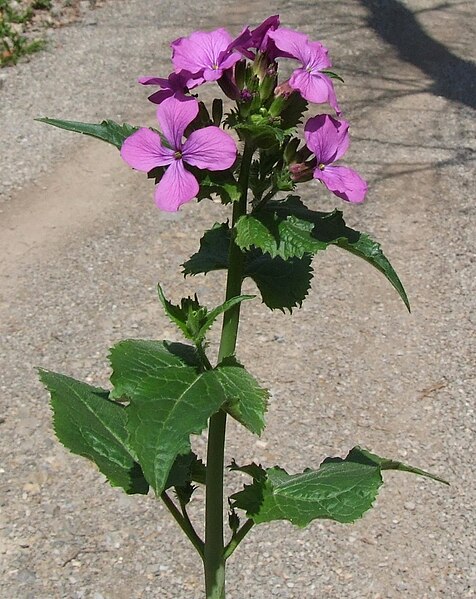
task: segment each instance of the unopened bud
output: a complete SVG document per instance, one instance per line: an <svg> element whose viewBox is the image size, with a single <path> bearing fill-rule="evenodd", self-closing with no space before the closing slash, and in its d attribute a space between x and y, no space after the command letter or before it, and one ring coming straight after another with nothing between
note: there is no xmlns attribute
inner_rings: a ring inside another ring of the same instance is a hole
<svg viewBox="0 0 476 599"><path fill-rule="evenodd" d="M294 90L290 86L288 82L284 82L276 87L274 91L275 97L269 109L270 116L275 117L280 115L286 106L289 98L290 98Z"/></svg>
<svg viewBox="0 0 476 599"><path fill-rule="evenodd" d="M275 89L277 81L277 76L275 72L271 72L265 76L260 85L259 90L260 97L263 102L267 100L273 93Z"/></svg>
<svg viewBox="0 0 476 599"><path fill-rule="evenodd" d="M254 74L258 77L261 82L266 75L269 65L269 59L266 53L258 53L256 56L254 61L252 65L252 70Z"/></svg>
<svg viewBox="0 0 476 599"><path fill-rule="evenodd" d="M214 125L219 127L220 126L223 115L223 102L220 98L216 98L213 100L212 107L212 118Z"/></svg>
<svg viewBox="0 0 476 599"><path fill-rule="evenodd" d="M232 74L226 70L217 82L219 86L222 90L226 96L233 100L238 100L240 92L236 84Z"/></svg>
<svg viewBox="0 0 476 599"><path fill-rule="evenodd" d="M289 166L289 170L292 181L298 183L302 182L309 181L313 178L313 170L308 163L296 163Z"/></svg>
<svg viewBox="0 0 476 599"><path fill-rule="evenodd" d="M287 144L284 150L284 158L286 163L290 164L296 161L296 155L297 149L301 141L297 138L291 138Z"/></svg>
<svg viewBox="0 0 476 599"><path fill-rule="evenodd" d="M241 90L245 87L246 65L246 60L239 60L235 65L235 82L237 87Z"/></svg>

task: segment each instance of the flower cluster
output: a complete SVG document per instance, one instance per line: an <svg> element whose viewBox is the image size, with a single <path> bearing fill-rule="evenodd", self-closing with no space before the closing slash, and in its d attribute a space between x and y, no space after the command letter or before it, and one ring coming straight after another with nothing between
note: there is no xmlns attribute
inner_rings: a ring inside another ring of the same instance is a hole
<svg viewBox="0 0 476 599"><path fill-rule="evenodd" d="M252 139L258 148L278 147L284 159L279 164L281 183L272 183L268 198L281 189L293 189L297 184L314 178L320 181L334 194L347 201L357 203L363 201L368 187L358 173L347 167L332 164L344 155L349 145L348 122L340 118L341 112L335 93L328 50L319 42L310 40L307 35L280 26L279 16L271 16L253 30L247 26L235 40L224 28L208 32L198 31L171 43L174 70L167 78L141 77L139 83L159 88L148 98L157 106L157 116L162 133L143 127L125 140L121 150L122 157L130 166L141 171L159 173L155 196L157 205L163 210L176 211L181 205L197 196L202 178L213 171L227 171L232 177L238 154L236 143L229 133L222 130L222 108L212 117L194 93L199 86L215 81L227 97L236 102L236 107L223 122L235 131L240 139ZM299 140L293 136L308 103L328 104L337 116L322 114L308 119L304 126L305 146L298 150ZM299 63L288 80L278 82L278 66L280 59L291 59Z"/></svg>

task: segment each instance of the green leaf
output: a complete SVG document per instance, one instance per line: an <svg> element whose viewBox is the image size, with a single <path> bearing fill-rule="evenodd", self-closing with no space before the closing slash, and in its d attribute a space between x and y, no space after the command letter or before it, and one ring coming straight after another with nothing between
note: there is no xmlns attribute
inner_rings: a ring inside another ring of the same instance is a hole
<svg viewBox="0 0 476 599"><path fill-rule="evenodd" d="M233 357L227 357L217 366L216 375L224 391L227 401L224 407L228 413L252 432L256 434L260 435L265 426L264 416L267 409L267 402L269 395L268 391L260 386L251 374Z"/></svg>
<svg viewBox="0 0 476 599"><path fill-rule="evenodd" d="M206 316L199 332L198 338L201 340L205 337L206 332L220 315L228 310L233 306L244 301L253 299L257 296L253 295L241 295L232 298L224 302L215 308L210 311Z"/></svg>
<svg viewBox="0 0 476 599"><path fill-rule="evenodd" d="M328 244L312 236L315 224L309 221L299 219L292 215L282 219L275 212L263 211L255 214L244 215L238 221L236 225L237 234L235 239L237 244L243 249L258 248L274 257L279 256L285 260L295 257L301 258L306 253L314 254L327 248Z"/></svg>
<svg viewBox="0 0 476 599"><path fill-rule="evenodd" d="M343 461L341 458L328 458L323 462L318 470L306 470L300 474L290 475L284 470L278 467L266 470L253 464L242 468L233 465L232 469L247 472L253 476L254 482L232 496L233 507L246 510L248 515L256 524L276 520L288 520L298 526L305 526L315 519L329 519L344 523L353 522L362 516L372 505L383 482L381 472L386 469L403 470L441 481L442 480L424 471L406 465L396 461L378 457L356 446Z"/></svg>
<svg viewBox="0 0 476 599"><path fill-rule="evenodd" d="M108 399L109 394L107 390L97 388L63 375L40 369L40 378L50 393L53 412L55 433L60 441L72 452L87 458L95 463L99 469L107 478L112 486L119 486L130 494L136 493L147 494L149 486L127 443L126 412L125 407Z"/></svg>
<svg viewBox="0 0 476 599"><path fill-rule="evenodd" d="M226 398L213 370L202 372L194 347L161 341L127 340L119 343L111 349L110 358L113 371L111 381L114 387L113 397L130 400L130 405L126 408L128 417L129 444L136 454L148 481L158 496L163 491L176 456L190 452L190 434L201 434L210 417L219 410Z"/></svg>
<svg viewBox="0 0 476 599"><path fill-rule="evenodd" d="M209 312L207 308L200 305L196 295L194 298L182 298L180 306L173 304L167 300L160 285L158 285L158 294L161 302L167 315L178 327L183 333L186 338L191 340L198 345L202 343L205 337L207 331L214 323L218 316L233 306L241 302L256 297L249 295L241 295L233 298L223 303Z"/></svg>
<svg viewBox="0 0 476 599"><path fill-rule="evenodd" d="M367 235L351 228L346 225L341 211L335 210L329 214L310 210L295 196L288 196L287 200L270 202L261 210L241 218L236 225L236 242L243 248L257 247L273 256L280 256L285 259L295 256L300 257L306 253L314 254L333 244L362 258L382 273L397 291L409 311L410 309L408 298L399 277L382 251L381 246Z"/></svg>
<svg viewBox="0 0 476 599"><path fill-rule="evenodd" d="M213 227L207 231L201 239L199 251L192 255L190 259L183 264L183 272L184 276L190 275L203 274L216 270L224 270L228 268L228 257L230 238L230 230L227 224L220 224L216 223Z"/></svg>
<svg viewBox="0 0 476 599"><path fill-rule="evenodd" d="M81 133L85 135L94 137L109 143L120 149L125 139L139 129L137 127L127 124L119 124L110 120L105 120L98 124L85 123L81 122L64 120L45 118L39 118L35 120L66 130Z"/></svg>
<svg viewBox="0 0 476 599"><path fill-rule="evenodd" d="M200 188L196 198L200 201L207 198L212 199L217 195L223 204L227 204L233 202L238 201L240 197L240 190L237 182L229 170L225 171L209 171L191 168L190 170L194 173L200 185Z"/></svg>
<svg viewBox="0 0 476 599"><path fill-rule="evenodd" d="M347 458L355 462L376 465L382 470L397 470L415 474L449 485L447 481L426 471L405 464L401 462L386 458L383 458L364 449L357 446L350 451Z"/></svg>
<svg viewBox="0 0 476 599"><path fill-rule="evenodd" d="M278 309L284 312L287 308L291 313L293 308L301 306L310 289L313 272L311 265L311 256L306 255L301 258L292 258L286 261L279 257L273 258L269 255L256 250L248 254L245 274L254 280L261 294L263 302L272 310Z"/></svg>
<svg viewBox="0 0 476 599"><path fill-rule="evenodd" d="M187 454L177 456L168 475L167 481L164 490L166 490L171 487L184 487L193 482L197 482L201 484L205 484L206 469L203 463L194 452L191 451Z"/></svg>
<svg viewBox="0 0 476 599"><path fill-rule="evenodd" d="M309 290L312 277L311 257L306 255L301 258L293 258L289 260L284 260L279 257L274 258L257 250L245 252L245 275L253 279L257 285L262 297L263 302L271 309L290 310L301 305ZM183 266L184 275L193 275L228 268L228 252L231 233L227 224L220 225L216 224L213 228L206 232L200 242L200 249Z"/></svg>
<svg viewBox="0 0 476 599"><path fill-rule="evenodd" d="M409 312L411 311L409 300L405 290L396 272L387 258L384 254L379 243L373 240L367 234L360 233L358 240L353 242L345 238L341 238L332 243L363 259L373 266L384 275L398 293L403 301Z"/></svg>

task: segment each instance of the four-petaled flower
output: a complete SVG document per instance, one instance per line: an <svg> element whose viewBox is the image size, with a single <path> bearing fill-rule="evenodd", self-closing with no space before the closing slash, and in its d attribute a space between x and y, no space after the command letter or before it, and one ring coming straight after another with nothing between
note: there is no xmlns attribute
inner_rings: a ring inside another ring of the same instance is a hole
<svg viewBox="0 0 476 599"><path fill-rule="evenodd" d="M225 70L229 69L240 59L240 55L233 52L233 40L231 35L223 28L208 32L194 32L190 36L178 38L171 45L173 51L172 60L177 72L183 69L197 76L197 85L206 81L215 81L221 78Z"/></svg>
<svg viewBox="0 0 476 599"><path fill-rule="evenodd" d="M290 57L300 61L302 66L294 71L289 81L289 85L294 89L299 91L303 97L310 102L317 103L329 103L337 114L341 113L331 79L321 71L330 67L331 63L328 56L328 50L319 42L313 42L309 40L307 35L285 28L279 28L267 32L268 37L272 39L281 52L281 56Z"/></svg>
<svg viewBox="0 0 476 599"><path fill-rule="evenodd" d="M167 167L156 188L155 200L158 207L166 211L177 211L182 204L191 200L198 194L199 184L194 175L185 168L185 164L199 168L218 171L230 168L235 161L237 152L236 144L229 135L214 125L193 131L183 142L184 131L197 115L199 110L198 102L194 100L183 102L172 97L163 101L157 108L157 117L163 133L163 137L150 129L142 128L127 138L121 147L121 157L133 168L147 173L157 167Z"/></svg>
<svg viewBox="0 0 476 599"><path fill-rule="evenodd" d="M353 203L359 203L364 200L367 190L367 184L358 173L348 167L331 165L337 160L343 156L347 150L350 142L348 132L349 124L344 120L335 119L326 113L309 119L305 126L305 135L307 147L313 152L317 160L317 165L313 173L313 177L322 181L327 188L340 198Z"/></svg>

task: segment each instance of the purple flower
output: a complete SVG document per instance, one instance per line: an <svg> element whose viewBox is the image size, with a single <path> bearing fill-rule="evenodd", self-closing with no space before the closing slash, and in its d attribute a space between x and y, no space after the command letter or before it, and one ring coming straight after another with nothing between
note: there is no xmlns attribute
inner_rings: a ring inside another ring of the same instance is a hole
<svg viewBox="0 0 476 599"><path fill-rule="evenodd" d="M155 85L161 88L159 91L153 93L148 99L154 103L159 104L166 99L172 96L181 101L189 100L190 96L184 95L191 89L200 84L197 81L189 71L182 70L177 73L171 73L168 78L150 77L145 76L139 78L138 82L144 85Z"/></svg>
<svg viewBox="0 0 476 599"><path fill-rule="evenodd" d="M299 91L303 97L310 102L317 103L329 103L337 114L341 114L331 79L321 71L331 66L328 56L328 50L319 42L310 42L307 35L285 28L281 28L274 31L269 31L268 36L272 39L283 56L294 58L301 62L302 66L294 71L289 81L290 86L294 89Z"/></svg>
<svg viewBox="0 0 476 599"><path fill-rule="evenodd" d="M271 62L278 54L274 42L268 37L268 32L276 30L280 25L279 15L274 15L269 17L252 31L247 26L240 35L232 42L232 47L248 58L254 59L254 55L249 49L255 49L259 52L266 52Z"/></svg>
<svg viewBox="0 0 476 599"><path fill-rule="evenodd" d="M359 203L364 200L368 186L358 173L348 167L331 165L337 160L343 156L347 150L350 143L348 131L349 125L345 120L335 119L329 115L323 114L309 119L305 126L305 135L308 148L314 153L317 160L317 165L313 173L313 177L322 181L327 188L340 198L353 203Z"/></svg>
<svg viewBox="0 0 476 599"><path fill-rule="evenodd" d="M185 168L186 164L202 169L217 170L224 170L232 166L236 158L237 151L235 142L229 135L217 127L211 126L193 131L187 139L183 141L184 130L197 116L199 109L197 100L182 102L172 97L163 101L157 108L157 118L163 132L163 137L150 129L142 128L127 138L121 148L121 157L133 168L147 173L157 167L167 167L156 188L155 200L158 207L166 211L177 211L181 205L193 199L199 191L199 185L194 175Z"/></svg>
<svg viewBox="0 0 476 599"><path fill-rule="evenodd" d="M232 67L240 58L239 54L233 53L232 43L233 39L225 29L221 28L210 32L194 32L190 36L179 38L172 43L172 61L177 71L184 69L201 78L200 83L207 81L216 81L221 77L224 71Z"/></svg>

